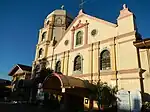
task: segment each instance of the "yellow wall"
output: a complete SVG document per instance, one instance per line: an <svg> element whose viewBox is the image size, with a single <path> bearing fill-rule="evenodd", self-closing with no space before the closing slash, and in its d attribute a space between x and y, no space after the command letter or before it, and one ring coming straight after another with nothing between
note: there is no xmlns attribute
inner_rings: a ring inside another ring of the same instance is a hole
<svg viewBox="0 0 150 112"><path fill-rule="evenodd" d="M149 85L150 79L150 50L148 49L140 49L140 51L139 49L140 53L141 67L145 70L147 70L143 73L142 77L144 78L144 90L146 93L150 93L150 89Z"/></svg>
<svg viewBox="0 0 150 112"><path fill-rule="evenodd" d="M117 62L118 68L119 70L126 69L134 68L138 68L138 63L137 54L136 47L134 47L133 42L135 39L135 35L133 35L131 36L125 37L125 39L123 38L124 39L119 39L117 43L117 49L116 47L117 53Z"/></svg>

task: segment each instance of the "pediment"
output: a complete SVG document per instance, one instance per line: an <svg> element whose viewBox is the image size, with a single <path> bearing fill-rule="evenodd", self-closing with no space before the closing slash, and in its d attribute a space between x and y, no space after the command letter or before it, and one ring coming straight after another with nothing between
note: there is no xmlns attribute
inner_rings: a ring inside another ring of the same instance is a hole
<svg viewBox="0 0 150 112"><path fill-rule="evenodd" d="M75 31L75 30L83 27L89 24L87 20L86 19L86 23L82 23L80 19L77 25L76 23L75 27L74 25L73 28L72 27L71 31Z"/></svg>
<svg viewBox="0 0 150 112"><path fill-rule="evenodd" d="M83 27L87 25L89 26L92 22L93 25L93 23L97 26L98 24L102 24L103 26L107 26L104 28L109 27L111 29L115 29L117 25L113 23L97 18L93 16L91 16L82 12L81 11L78 15L73 21L64 33L62 37L55 46L54 48L59 49L60 47L58 47L58 45L61 46L62 49L62 46L64 46L63 44L65 40L69 40L71 44L71 42L72 32ZM96 26L92 26L93 28ZM69 35L69 39L68 37ZM67 50L69 50L68 48Z"/></svg>

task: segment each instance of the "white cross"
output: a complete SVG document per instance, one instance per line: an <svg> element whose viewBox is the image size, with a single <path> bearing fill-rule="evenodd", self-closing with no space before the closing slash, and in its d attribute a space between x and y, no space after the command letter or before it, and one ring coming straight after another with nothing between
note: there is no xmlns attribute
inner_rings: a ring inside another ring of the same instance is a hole
<svg viewBox="0 0 150 112"><path fill-rule="evenodd" d="M126 4L123 4L123 9L126 9L127 8Z"/></svg>
<svg viewBox="0 0 150 112"><path fill-rule="evenodd" d="M62 4L61 9L64 10L64 5L63 6Z"/></svg>

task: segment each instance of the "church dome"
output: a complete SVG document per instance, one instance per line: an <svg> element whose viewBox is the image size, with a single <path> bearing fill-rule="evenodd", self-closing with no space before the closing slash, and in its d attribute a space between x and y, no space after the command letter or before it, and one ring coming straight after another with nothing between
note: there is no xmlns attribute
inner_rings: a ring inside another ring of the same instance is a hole
<svg viewBox="0 0 150 112"><path fill-rule="evenodd" d="M47 20L49 18L53 15L66 15L66 10L56 9L58 10L55 10L46 17Z"/></svg>

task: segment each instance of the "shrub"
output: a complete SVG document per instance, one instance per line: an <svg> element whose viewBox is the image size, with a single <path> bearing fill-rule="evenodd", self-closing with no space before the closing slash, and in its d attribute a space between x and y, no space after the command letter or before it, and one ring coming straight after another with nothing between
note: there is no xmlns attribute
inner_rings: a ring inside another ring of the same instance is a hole
<svg viewBox="0 0 150 112"><path fill-rule="evenodd" d="M115 94L117 93L117 87L116 86L114 87L109 86L108 84L104 82L105 83L101 82L98 82L97 85L97 92L96 90L97 102L99 108L101 104L102 105L103 105L108 107L113 105L115 103L116 105L116 98Z"/></svg>

